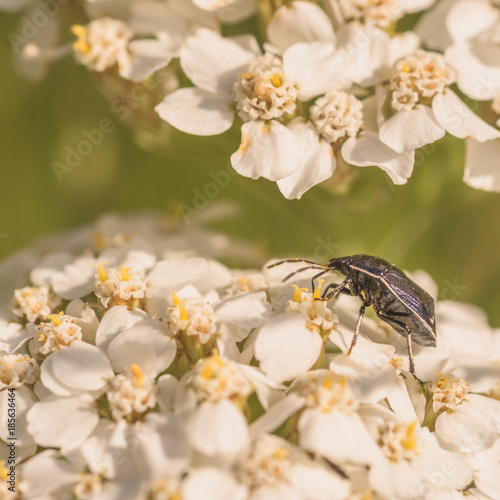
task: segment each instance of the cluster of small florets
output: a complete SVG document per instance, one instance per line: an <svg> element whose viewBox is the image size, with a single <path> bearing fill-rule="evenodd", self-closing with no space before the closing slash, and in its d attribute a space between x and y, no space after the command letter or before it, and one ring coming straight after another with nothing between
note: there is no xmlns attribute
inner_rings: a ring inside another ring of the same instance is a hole
<svg viewBox="0 0 500 500"><path fill-rule="evenodd" d="M373 24L382 28L388 28L399 19L403 17L404 11L399 0L339 0L339 4L343 17L348 20L361 20L368 24Z"/></svg>
<svg viewBox="0 0 500 500"><path fill-rule="evenodd" d="M284 114L291 114L296 108L297 91L294 83L284 73L282 61L269 52L250 61L245 70L240 75L234 86L236 106L239 115L244 121L255 120L269 120L281 117Z"/></svg>
<svg viewBox="0 0 500 500"><path fill-rule="evenodd" d="M418 102L428 104L436 94L441 93L450 85L454 82L456 78L455 71L448 65L440 54L422 51L419 51L415 54L404 58L396 63L391 80L390 87L393 91L392 96L392 105L395 110L408 109L412 109Z"/></svg>
<svg viewBox="0 0 500 500"><path fill-rule="evenodd" d="M14 299L1 304L0 392L14 387L17 407L16 433L23 464L18 468L19 488L28 499L40 498L40 493L56 498L63 487L77 500L132 488L151 498L207 499L207 484L227 497L250 500L259 495L272 497L279 491L294 499L329 498L344 500L369 497L384 500L455 498L465 492L473 498L493 499L500 438L499 363L498 332L487 325L475 309L451 302L437 302L438 348L414 347L416 370L424 383L422 388L408 372L405 339L367 312L356 347L347 355L360 304L321 298L328 285L337 281L333 275L317 281L314 293L309 292L311 272L295 274L291 284L281 282L301 263L246 271L229 269L215 258L182 252L183 234L166 232L160 218L132 218L99 220L94 230L101 235L98 249L82 235L80 250L53 243L56 254L41 255L29 273L37 283L42 275L47 290L34 283L10 291ZM141 273L144 299L132 303L109 300L116 292L105 294L100 286L114 275L119 283L132 276L134 268ZM51 297L52 304L63 304L65 312L51 312L43 321L39 314L48 302L39 297ZM42 307L21 306L20 298L36 297ZM61 252L74 252L71 266L55 258ZM199 248L213 252L200 231ZM449 465L436 481L436 463ZM197 243L191 234L185 238L186 249ZM93 265L113 256L113 266ZM15 256L2 266L14 268ZM2 474L0 486L5 489L7 476Z"/></svg>
<svg viewBox="0 0 500 500"><path fill-rule="evenodd" d="M390 0L330 0L326 2L253 0L200 1L189 0L110 2L83 0L84 23L60 28L76 36L72 45L46 46L53 38L54 24L39 30L40 41L28 39L18 52L23 67L36 69L35 78L45 73L49 62L72 51L76 60L93 72L106 72L106 78L97 79L106 95L115 95L117 88L129 89L128 80L143 85L149 99L141 100L137 120L130 120L131 126L138 128L163 120L186 134L208 136L221 134L236 124L242 128L240 146L235 142L230 164L240 175L254 179L262 177L276 183L285 198L298 199L311 188L335 175L337 164L363 167L374 165L386 172L395 184L405 184L411 175L417 149L440 139L446 132L458 138L474 140L467 152L465 182L476 188L500 191L500 175L495 164L500 136L499 119L491 125L488 106L467 106L451 86L454 82L469 100L490 101L493 111L498 112L498 62L492 57L498 44L497 26L498 2L481 1L477 11L469 0L435 4L435 0L414 1ZM464 29L472 18L478 25L477 29ZM406 16L419 12L418 20ZM342 175L343 183L354 176ZM225 35L229 23L231 36ZM243 31L253 25L251 33Z"/></svg>

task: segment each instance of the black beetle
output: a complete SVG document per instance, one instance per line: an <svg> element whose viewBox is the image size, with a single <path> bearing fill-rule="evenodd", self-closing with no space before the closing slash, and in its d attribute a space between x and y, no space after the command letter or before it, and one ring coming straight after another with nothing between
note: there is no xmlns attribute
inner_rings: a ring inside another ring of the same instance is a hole
<svg viewBox="0 0 500 500"><path fill-rule="evenodd" d="M429 294L410 279L400 270L383 259L364 254L329 259L328 265L305 259L286 259L273 264L267 268L275 267L287 262L302 262L311 264L297 270L285 277L282 281L286 281L296 274L309 269L321 269L312 279L312 291L315 287L314 280L331 271L337 271L346 277L340 284L331 283L323 292L322 299L329 300L333 298L339 293L360 297L362 302L354 334L348 354L350 354L356 342L366 307L372 306L377 316L395 329L398 333L407 338L410 372L415 379L422 385L422 381L416 377L411 342L412 340L419 345L435 347L437 338L435 321L434 300Z"/></svg>

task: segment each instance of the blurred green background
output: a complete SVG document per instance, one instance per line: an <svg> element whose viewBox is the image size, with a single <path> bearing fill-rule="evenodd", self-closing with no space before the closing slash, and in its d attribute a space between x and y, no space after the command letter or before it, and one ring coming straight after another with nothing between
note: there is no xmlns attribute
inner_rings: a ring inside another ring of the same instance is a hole
<svg viewBox="0 0 500 500"><path fill-rule="evenodd" d="M16 30L19 17L2 14L0 18L0 63L1 67L0 118L1 140L0 257L4 257L46 234L65 230L93 220L106 211L126 211L149 208L165 211L182 204L193 208L198 191L203 192L215 172L228 168L230 155L240 145L238 125L222 136L205 138L194 137L169 130L170 147L155 149L148 135L136 135L113 112L85 67L79 66L69 57L53 65L47 78L37 83L28 82L16 74L12 61L12 50L6 35ZM375 167L355 169L351 181L338 184L339 176L334 176L331 186L314 187L300 201L286 201L274 184L264 180L254 181L235 175L214 200L233 200L241 206L238 217L219 224L218 228L250 240L273 256L314 256L318 258L363 252L380 256L407 270L424 269L432 275L439 287L441 297L476 303L486 309L493 325L500 326L500 223L500 195L473 190L463 183L463 144L448 136L444 140L417 152L417 164L413 175L406 186L394 186L383 172ZM104 117L112 120L116 128L70 173L64 174L60 183L52 167L53 162L65 163L67 145L74 148L84 138L83 131L96 128Z"/></svg>

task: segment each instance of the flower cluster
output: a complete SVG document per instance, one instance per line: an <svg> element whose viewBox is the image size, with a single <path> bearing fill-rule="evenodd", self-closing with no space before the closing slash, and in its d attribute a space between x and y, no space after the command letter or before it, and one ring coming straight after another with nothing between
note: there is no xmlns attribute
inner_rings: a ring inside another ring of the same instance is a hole
<svg viewBox="0 0 500 500"><path fill-rule="evenodd" d="M292 0L84 0L80 23L67 27L76 38L71 46L58 44L58 16L53 16L30 38L18 35L12 39L22 70L33 78L41 77L50 61L72 51L76 60L95 73L107 72L112 78L102 79L102 85L116 86L116 80L159 83L146 111L185 133L204 136L221 134L235 125L241 128L241 144L231 157L231 164L239 174L254 179L261 177L274 181L286 199L300 198L308 189L330 178L339 163L362 167L375 165L385 171L396 185L405 183L412 174L416 149L441 139L447 133L467 141L464 182L479 189L500 191L500 175L495 163L500 151L499 109L500 89L499 25L500 7L496 0L469 1L399 0L334 0L314 1ZM239 22L253 17L255 29L263 27L263 42L260 46L255 33L238 32ZM29 9L28 19L37 9L31 2L4 0L0 9L9 10ZM398 32L401 19L416 12L423 13L411 31ZM229 23L239 35L230 37L222 35ZM180 87L187 77L193 84Z"/></svg>
<svg viewBox="0 0 500 500"><path fill-rule="evenodd" d="M145 215L119 218L110 215L62 240L13 257L0 266L8 277L0 306L0 399L3 415L7 415L8 388L15 388L18 476L15 494L7 486L6 461L0 461L2 496L7 499L88 498L256 500L264 498L353 500L428 500L468 498L497 499L500 488L500 333L490 328L482 311L472 306L451 302L436 303L437 348L415 347L414 355L417 373L424 383L422 387L409 375L405 339L374 316L366 315L355 350L348 354L357 318L359 299L345 296L331 301L321 300L321 289L336 281L333 275L318 281L313 294L309 290L313 273L299 273L292 284L281 280L297 268L296 264L253 270L232 270L217 260L228 253L228 248L211 248L207 234L200 229L196 235L174 228L159 216ZM8 456L6 425L2 428L2 457ZM436 288L426 276L426 289ZM189 251L198 244L200 252Z"/></svg>

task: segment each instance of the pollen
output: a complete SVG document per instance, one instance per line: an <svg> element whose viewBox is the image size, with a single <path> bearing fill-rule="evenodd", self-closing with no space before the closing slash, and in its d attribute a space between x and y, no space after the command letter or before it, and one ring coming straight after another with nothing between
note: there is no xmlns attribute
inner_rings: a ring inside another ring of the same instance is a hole
<svg viewBox="0 0 500 500"><path fill-rule="evenodd" d="M73 45L74 50L83 54L88 54L91 49L89 44L87 40L88 34L88 29L81 25L73 25L70 29L71 31L78 39Z"/></svg>
<svg viewBox="0 0 500 500"><path fill-rule="evenodd" d="M282 86L283 84L284 79L284 75L282 74L275 74L271 76L271 81L273 85L273 86L278 88Z"/></svg>
<svg viewBox="0 0 500 500"><path fill-rule="evenodd" d="M301 298L302 292L308 292L308 288L301 288L297 286L299 285L293 284L292 283L292 287L294 288L294 297L293 301L297 303L299 303L301 302Z"/></svg>
<svg viewBox="0 0 500 500"><path fill-rule="evenodd" d="M144 377L141 369L138 364L133 363L130 367L130 370L133 375L136 379L138 385L141 386L144 384Z"/></svg>
<svg viewBox="0 0 500 500"><path fill-rule="evenodd" d="M171 297L175 307L178 309L180 316L181 321L184 321L188 319L187 313L184 302L179 299L178 295L174 293Z"/></svg>
<svg viewBox="0 0 500 500"><path fill-rule="evenodd" d="M0 478L2 481L6 480L6 479L8 475L8 471L6 467L5 466L5 460L1 460L0 463Z"/></svg>
<svg viewBox="0 0 500 500"><path fill-rule="evenodd" d="M98 268L98 272L99 278L101 282L105 282L107 279L107 275L104 265L108 264L108 262L107 261L100 264L94 263L93 266Z"/></svg>
<svg viewBox="0 0 500 500"><path fill-rule="evenodd" d="M122 278L123 281L127 281L130 279L130 275L129 271L131 270L131 266L127 268L123 266L119 266Z"/></svg>
<svg viewBox="0 0 500 500"><path fill-rule="evenodd" d="M63 311L60 311L58 314L54 315L49 315L48 319L49 318L54 326L56 327L61 325L62 323L60 317L63 313Z"/></svg>
<svg viewBox="0 0 500 500"><path fill-rule="evenodd" d="M401 443L404 449L409 450L415 450L417 447L417 439L415 430L416 428L416 421L411 423L410 423L406 431L406 437L402 439Z"/></svg>

